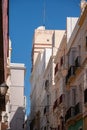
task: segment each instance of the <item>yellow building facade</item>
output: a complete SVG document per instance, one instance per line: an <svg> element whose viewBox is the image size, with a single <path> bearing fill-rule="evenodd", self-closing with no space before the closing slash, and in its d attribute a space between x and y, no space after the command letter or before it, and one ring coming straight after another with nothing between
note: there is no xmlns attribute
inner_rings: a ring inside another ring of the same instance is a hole
<svg viewBox="0 0 87 130"><path fill-rule="evenodd" d="M83 12L82 11L81 15L78 20L75 27L67 44L67 48L68 64L68 68L66 78L66 86L67 94L66 93L67 102L66 100L67 103L65 119L65 125L67 130L86 130L87 128L87 104L86 106L87 100L87 4Z"/></svg>

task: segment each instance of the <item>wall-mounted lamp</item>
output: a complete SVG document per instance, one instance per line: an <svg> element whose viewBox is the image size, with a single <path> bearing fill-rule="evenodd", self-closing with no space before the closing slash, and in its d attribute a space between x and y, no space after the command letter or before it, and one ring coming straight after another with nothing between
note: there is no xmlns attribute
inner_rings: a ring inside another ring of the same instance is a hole
<svg viewBox="0 0 87 130"><path fill-rule="evenodd" d="M4 122L8 122L8 117L7 113L6 113L3 118L4 118Z"/></svg>
<svg viewBox="0 0 87 130"><path fill-rule="evenodd" d="M8 89L8 87L6 83L2 83L1 85L0 83L0 95L5 95Z"/></svg>

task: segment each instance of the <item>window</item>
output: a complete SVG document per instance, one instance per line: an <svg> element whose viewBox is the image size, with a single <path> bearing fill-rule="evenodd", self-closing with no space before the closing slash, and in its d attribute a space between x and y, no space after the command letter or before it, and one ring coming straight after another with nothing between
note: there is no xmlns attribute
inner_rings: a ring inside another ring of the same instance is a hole
<svg viewBox="0 0 87 130"><path fill-rule="evenodd" d="M64 62L64 57L62 55L60 62L61 67L62 66Z"/></svg>
<svg viewBox="0 0 87 130"><path fill-rule="evenodd" d="M49 105L49 99L50 99L48 94L47 97L47 105Z"/></svg>
<svg viewBox="0 0 87 130"><path fill-rule="evenodd" d="M82 102L83 92L83 88L81 82L79 85L79 96L80 102Z"/></svg>
<svg viewBox="0 0 87 130"><path fill-rule="evenodd" d="M58 130L60 130L60 125L58 125Z"/></svg>
<svg viewBox="0 0 87 130"><path fill-rule="evenodd" d="M49 87L49 80L46 80L45 83L45 88Z"/></svg>
<svg viewBox="0 0 87 130"><path fill-rule="evenodd" d="M75 105L76 103L76 89L74 87L72 90L72 105Z"/></svg>
<svg viewBox="0 0 87 130"><path fill-rule="evenodd" d="M86 70L86 81L87 79L87 68Z"/></svg>
<svg viewBox="0 0 87 130"><path fill-rule="evenodd" d="M87 88L84 92L84 103L87 103Z"/></svg>
<svg viewBox="0 0 87 130"><path fill-rule="evenodd" d="M87 86L87 68L84 73L84 87L86 90Z"/></svg>
<svg viewBox="0 0 87 130"><path fill-rule="evenodd" d="M77 51L76 47L72 47L70 51L68 56L70 56L68 58L69 62L68 60L69 66L69 67L74 65L76 63L74 63Z"/></svg>
<svg viewBox="0 0 87 130"><path fill-rule="evenodd" d="M66 91L66 105L67 109L69 109L71 100L70 99L70 90L68 91Z"/></svg>
<svg viewBox="0 0 87 130"><path fill-rule="evenodd" d="M58 70L58 62L55 67L55 76Z"/></svg>
<svg viewBox="0 0 87 130"><path fill-rule="evenodd" d="M64 94L62 94L59 98L59 104L61 104L62 103L64 98Z"/></svg>
<svg viewBox="0 0 87 130"><path fill-rule="evenodd" d="M81 53L81 45L78 45L78 54L80 57Z"/></svg>
<svg viewBox="0 0 87 130"><path fill-rule="evenodd" d="M86 45L85 43L86 50L87 52L87 35L86 37Z"/></svg>

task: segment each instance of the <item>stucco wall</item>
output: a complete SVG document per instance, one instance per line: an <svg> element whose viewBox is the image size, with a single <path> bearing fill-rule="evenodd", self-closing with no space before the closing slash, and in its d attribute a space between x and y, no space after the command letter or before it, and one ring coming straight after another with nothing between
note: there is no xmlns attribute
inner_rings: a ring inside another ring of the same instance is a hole
<svg viewBox="0 0 87 130"><path fill-rule="evenodd" d="M11 78L10 93L10 110L11 108L10 115L10 124L11 130L21 130L23 129L24 117L24 113L25 115L24 110L24 103L25 105L24 100L24 80L25 68L24 64L14 64L14 63L10 65L11 73Z"/></svg>

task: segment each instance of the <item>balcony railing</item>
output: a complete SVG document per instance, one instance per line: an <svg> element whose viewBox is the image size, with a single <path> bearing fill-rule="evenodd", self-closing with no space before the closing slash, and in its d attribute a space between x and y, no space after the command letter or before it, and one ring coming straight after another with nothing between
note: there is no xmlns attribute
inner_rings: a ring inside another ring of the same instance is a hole
<svg viewBox="0 0 87 130"><path fill-rule="evenodd" d="M67 121L67 120L72 118L73 117L77 116L78 114L82 113L82 111L81 102L79 102L74 106L69 108L66 113L65 117L65 121Z"/></svg>
<svg viewBox="0 0 87 130"><path fill-rule="evenodd" d="M65 121L66 121L71 118L74 117L75 113L74 115L75 111L75 108L74 107L70 107L67 111L65 117Z"/></svg>
<svg viewBox="0 0 87 130"><path fill-rule="evenodd" d="M70 66L70 67L66 76L66 85L68 82L69 78L75 74L75 66Z"/></svg>
<svg viewBox="0 0 87 130"><path fill-rule="evenodd" d="M75 106L75 115L77 115L81 113L82 112L81 107L81 103L79 101Z"/></svg>
<svg viewBox="0 0 87 130"><path fill-rule="evenodd" d="M87 88L84 92L84 103L87 103Z"/></svg>

